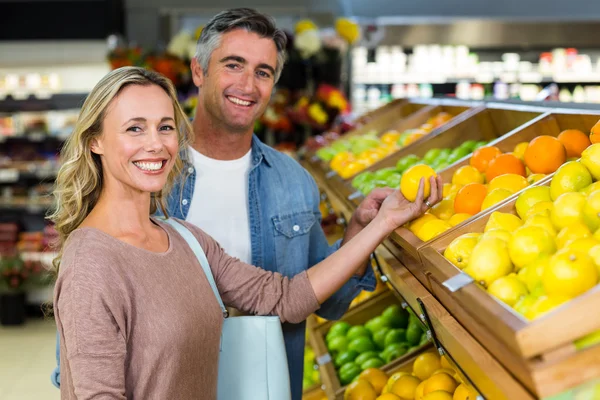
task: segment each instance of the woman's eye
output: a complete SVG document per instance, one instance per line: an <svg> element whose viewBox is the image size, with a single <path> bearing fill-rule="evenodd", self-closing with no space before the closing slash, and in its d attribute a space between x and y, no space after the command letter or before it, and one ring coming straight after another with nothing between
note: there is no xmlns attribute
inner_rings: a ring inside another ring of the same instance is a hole
<svg viewBox="0 0 600 400"><path fill-rule="evenodd" d="M142 131L142 129L140 127L136 126L132 126L127 129L127 131L135 132L137 133Z"/></svg>
<svg viewBox="0 0 600 400"><path fill-rule="evenodd" d="M174 129L174 127L170 125L165 125L160 128L161 131L173 131Z"/></svg>

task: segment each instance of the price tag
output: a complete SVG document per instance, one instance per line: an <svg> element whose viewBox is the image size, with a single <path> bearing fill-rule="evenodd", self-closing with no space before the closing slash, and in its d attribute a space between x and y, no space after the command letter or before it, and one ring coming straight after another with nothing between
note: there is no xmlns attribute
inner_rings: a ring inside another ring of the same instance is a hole
<svg viewBox="0 0 600 400"><path fill-rule="evenodd" d="M330 171L324 176L328 179L329 179L337 175L338 174L334 171Z"/></svg>
<svg viewBox="0 0 600 400"><path fill-rule="evenodd" d="M325 364L330 363L332 360L331 355L328 353L325 354L319 357L315 360L318 365L321 366Z"/></svg>
<svg viewBox="0 0 600 400"><path fill-rule="evenodd" d="M446 288L452 292L455 292L465 286L473 282L474 282L473 278L465 273L462 272L446 280L443 284Z"/></svg>
<svg viewBox="0 0 600 400"><path fill-rule="evenodd" d="M7 168L9 169L0 169L0 182L5 183L13 183L18 181L19 177L19 172L17 169L11 168Z"/></svg>
<svg viewBox="0 0 600 400"><path fill-rule="evenodd" d="M348 200L352 201L359 198L359 197L363 196L362 192L358 191L355 192L348 196Z"/></svg>

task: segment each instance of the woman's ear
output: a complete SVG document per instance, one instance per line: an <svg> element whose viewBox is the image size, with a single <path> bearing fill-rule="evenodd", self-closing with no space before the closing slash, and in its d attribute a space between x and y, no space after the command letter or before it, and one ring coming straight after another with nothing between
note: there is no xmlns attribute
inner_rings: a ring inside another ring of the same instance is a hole
<svg viewBox="0 0 600 400"><path fill-rule="evenodd" d="M103 148L102 141L97 138L93 138L91 141L90 150L94 153L100 155L104 154L103 153Z"/></svg>

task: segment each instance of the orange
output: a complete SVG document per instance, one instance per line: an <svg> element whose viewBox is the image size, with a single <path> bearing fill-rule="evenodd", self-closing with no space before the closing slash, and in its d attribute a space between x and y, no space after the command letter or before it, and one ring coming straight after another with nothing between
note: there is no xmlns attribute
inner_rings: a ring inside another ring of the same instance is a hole
<svg viewBox="0 0 600 400"><path fill-rule="evenodd" d="M395 382L390 389L391 393L395 394L404 400L414 399L416 392L417 388L421 382L419 378L409 375L404 375Z"/></svg>
<svg viewBox="0 0 600 400"><path fill-rule="evenodd" d="M537 137L531 141L525 152L525 165L535 174L549 174L555 172L562 164L566 162L567 152L563 144L557 138L547 135L543 135Z"/></svg>
<svg viewBox="0 0 600 400"><path fill-rule="evenodd" d="M526 176L525 166L521 160L511 154L502 154L491 161L486 171L486 176L487 182L491 182L495 177L505 174L515 174L520 175L524 177Z"/></svg>
<svg viewBox="0 0 600 400"><path fill-rule="evenodd" d="M344 400L375 400L377 397L375 390L369 382L365 380L359 379L349 385L344 393Z"/></svg>
<svg viewBox="0 0 600 400"><path fill-rule="evenodd" d="M562 143L566 150L567 154L567 158L575 157L579 158L581 154L587 147L591 145L590 139L586 134L579 130L575 129L569 129L560 133L557 138Z"/></svg>
<svg viewBox="0 0 600 400"><path fill-rule="evenodd" d="M437 370L441 368L441 363L439 355L435 353L431 352L427 352L418 356L415 360L413 364L413 374L420 380L425 380L431 377L433 373Z"/></svg>
<svg viewBox="0 0 600 400"><path fill-rule="evenodd" d="M481 172L485 172L488 167L490 162L497 157L503 153L495 146L490 146L488 147L482 147L476 150L473 154L470 160L470 165L476 168Z"/></svg>
<svg viewBox="0 0 600 400"><path fill-rule="evenodd" d="M591 130L590 137L589 137L592 144L600 142L600 119L592 128Z"/></svg>
<svg viewBox="0 0 600 400"><path fill-rule="evenodd" d="M427 381L425 385L424 392L425 395L440 390L445 391L452 394L455 390L457 386L456 382L452 376L446 373L440 373L431 376Z"/></svg>
<svg viewBox="0 0 600 400"><path fill-rule="evenodd" d="M379 369L375 368L368 368L359 375L359 379L367 380L373 387L376 393L379 395L387 384L388 378L387 374Z"/></svg>
<svg viewBox="0 0 600 400"><path fill-rule="evenodd" d="M477 183L473 183L467 185L460 189L456 196L454 203L454 209L455 213L464 213L474 215L480 212L482 204L487 194L487 189L484 184Z"/></svg>

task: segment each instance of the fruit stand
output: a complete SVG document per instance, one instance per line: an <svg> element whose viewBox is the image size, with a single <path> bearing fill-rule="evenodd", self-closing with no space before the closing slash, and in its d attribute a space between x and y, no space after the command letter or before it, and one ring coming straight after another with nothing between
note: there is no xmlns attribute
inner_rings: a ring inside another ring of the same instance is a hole
<svg viewBox="0 0 600 400"><path fill-rule="evenodd" d="M422 217L394 231L377 250L373 256L375 273L388 289L351 308L340 321L313 321L310 327L310 341L321 376L321 388L328 399L508 399L600 399L600 319L594 316L600 297L600 111L523 104L477 103L443 99L398 101L373 114L368 123L328 144L329 149L307 153L302 161L341 218L348 220L362 199L376 187L396 187L410 198L414 176L440 175L444 182L444 199ZM411 365L420 357L445 364L419 376ZM418 325L423 333L418 343L411 343L408 330ZM410 325L392 317L408 314ZM406 378L399 379L397 372L405 372Z"/></svg>

